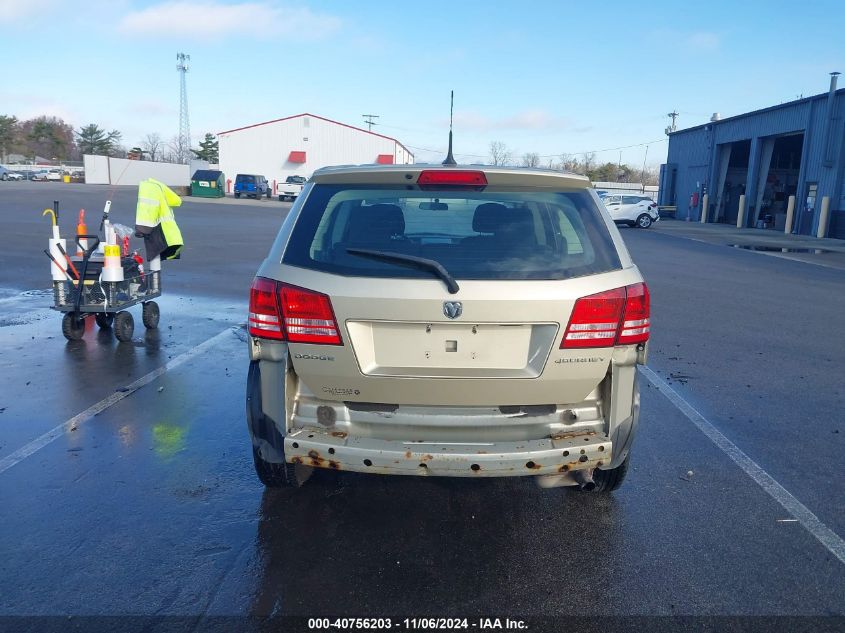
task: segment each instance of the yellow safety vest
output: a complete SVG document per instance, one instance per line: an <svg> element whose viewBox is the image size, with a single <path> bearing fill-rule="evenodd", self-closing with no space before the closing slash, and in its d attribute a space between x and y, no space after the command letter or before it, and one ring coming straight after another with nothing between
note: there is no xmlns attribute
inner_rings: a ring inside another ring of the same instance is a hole
<svg viewBox="0 0 845 633"><path fill-rule="evenodd" d="M144 237L148 260L160 256L165 259L178 259L183 245L183 239L175 218L172 208L180 206L182 202L181 198L166 185L151 178L143 181L139 185L136 212L136 233Z"/></svg>

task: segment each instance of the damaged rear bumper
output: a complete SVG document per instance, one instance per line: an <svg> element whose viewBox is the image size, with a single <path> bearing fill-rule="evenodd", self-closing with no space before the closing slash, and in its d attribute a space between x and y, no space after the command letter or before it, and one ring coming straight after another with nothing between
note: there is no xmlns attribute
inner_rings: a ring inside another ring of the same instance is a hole
<svg viewBox="0 0 845 633"><path fill-rule="evenodd" d="M599 468L610 463L613 453L613 443L605 436L592 433L524 441L463 443L459 442L410 442L353 436L341 431L318 428L300 428L284 437L284 453L288 462L325 469L392 475L490 477L549 475L564 476L577 470Z"/></svg>

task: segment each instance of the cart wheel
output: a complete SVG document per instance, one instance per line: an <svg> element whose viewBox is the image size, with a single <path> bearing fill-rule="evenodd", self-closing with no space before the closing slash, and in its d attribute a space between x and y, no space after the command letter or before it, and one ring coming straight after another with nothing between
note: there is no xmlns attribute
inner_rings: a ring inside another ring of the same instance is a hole
<svg viewBox="0 0 845 633"><path fill-rule="evenodd" d="M96 313L95 318L96 324L102 329L106 329L111 328L114 320L114 313Z"/></svg>
<svg viewBox="0 0 845 633"><path fill-rule="evenodd" d="M134 320L130 312L122 311L115 315L113 326L116 338L122 342L127 342L131 341L134 331Z"/></svg>
<svg viewBox="0 0 845 633"><path fill-rule="evenodd" d="M64 314L62 321L62 334L70 341L80 340L83 336L85 327L84 320L81 319L77 320L75 313L69 312Z"/></svg>
<svg viewBox="0 0 845 633"><path fill-rule="evenodd" d="M160 311L157 303L153 301L143 303L142 316L143 325L148 329L156 329L159 323L160 317Z"/></svg>

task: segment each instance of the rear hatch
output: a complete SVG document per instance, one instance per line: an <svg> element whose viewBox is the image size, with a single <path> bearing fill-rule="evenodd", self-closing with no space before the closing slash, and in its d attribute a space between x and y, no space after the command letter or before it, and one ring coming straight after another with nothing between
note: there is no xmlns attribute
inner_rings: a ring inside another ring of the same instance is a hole
<svg viewBox="0 0 845 633"><path fill-rule="evenodd" d="M316 396L330 400L408 405L487 406L556 404L582 401L605 377L622 320L628 291L642 282L636 267L624 268L598 207L585 189L565 182L548 188L486 185L397 187L371 184L318 184L312 189L300 213L281 262L267 261L260 271L277 306L279 337L288 340L296 374ZM253 333L275 323L251 302L250 322ZM615 290L601 305L578 299ZM579 316L567 344L562 344L574 310Z"/></svg>

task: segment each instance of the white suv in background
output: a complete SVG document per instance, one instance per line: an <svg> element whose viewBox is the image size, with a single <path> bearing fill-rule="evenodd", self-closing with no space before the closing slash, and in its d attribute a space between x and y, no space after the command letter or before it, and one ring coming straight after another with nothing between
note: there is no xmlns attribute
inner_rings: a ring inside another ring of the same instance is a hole
<svg viewBox="0 0 845 633"><path fill-rule="evenodd" d="M600 198L610 214L611 218L618 224L625 224L642 228L649 228L652 224L660 219L657 203L647 196L627 194L607 194Z"/></svg>

